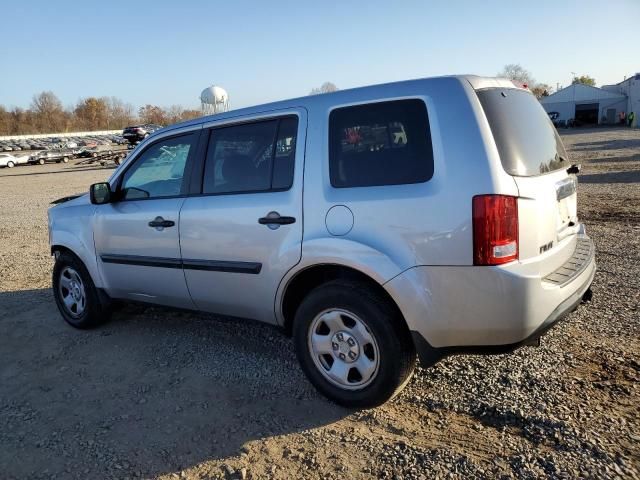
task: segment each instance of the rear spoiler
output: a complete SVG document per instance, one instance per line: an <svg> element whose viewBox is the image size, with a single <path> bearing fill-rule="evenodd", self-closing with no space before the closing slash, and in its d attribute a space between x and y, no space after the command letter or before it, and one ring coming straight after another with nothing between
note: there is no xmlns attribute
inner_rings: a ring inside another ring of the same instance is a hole
<svg viewBox="0 0 640 480"><path fill-rule="evenodd" d="M482 77L472 76L467 76L466 79L471 85L474 90L479 90L493 88L503 88L512 89L529 90L526 85L509 79L503 78Z"/></svg>

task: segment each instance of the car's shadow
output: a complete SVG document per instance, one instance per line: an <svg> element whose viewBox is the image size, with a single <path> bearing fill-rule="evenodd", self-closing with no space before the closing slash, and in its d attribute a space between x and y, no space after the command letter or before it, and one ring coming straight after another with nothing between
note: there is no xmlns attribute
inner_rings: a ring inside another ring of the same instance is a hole
<svg viewBox="0 0 640 480"><path fill-rule="evenodd" d="M349 415L350 411L332 404L315 392L299 369L290 340L273 327L248 321L218 319L205 315L129 305L115 313L110 323L90 331L75 330L64 323L57 311L49 289L0 292L0 424L0 463L5 476L20 478L36 476L47 470L47 476L96 478L112 475L120 477L136 474L150 476L173 472L208 461L241 454L247 446L266 438L302 431L329 424Z"/></svg>
<svg viewBox="0 0 640 480"><path fill-rule="evenodd" d="M596 173L589 173L583 174L578 177L578 182L585 184L596 184L619 183L636 183L640 182L640 170L629 170L627 171L615 171Z"/></svg>

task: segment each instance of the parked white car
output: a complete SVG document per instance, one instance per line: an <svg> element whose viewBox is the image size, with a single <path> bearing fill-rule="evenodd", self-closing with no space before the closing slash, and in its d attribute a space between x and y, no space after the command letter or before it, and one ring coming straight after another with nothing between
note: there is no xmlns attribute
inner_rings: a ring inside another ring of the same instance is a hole
<svg viewBox="0 0 640 480"><path fill-rule="evenodd" d="M4 153L0 153L0 167L12 168L17 165L22 164L27 164L30 156L23 156L17 157L13 155Z"/></svg>

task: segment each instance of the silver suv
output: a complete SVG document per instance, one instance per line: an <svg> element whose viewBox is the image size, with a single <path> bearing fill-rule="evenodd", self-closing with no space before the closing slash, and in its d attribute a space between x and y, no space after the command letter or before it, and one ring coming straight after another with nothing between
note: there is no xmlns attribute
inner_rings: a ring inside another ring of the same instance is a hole
<svg viewBox="0 0 640 480"><path fill-rule="evenodd" d="M537 341L540 335L588 296L595 271L594 246L576 216L576 166L571 165L550 119L531 93L505 80L467 76L456 76L393 83L295 99L210 116L164 128L143 141L106 182L92 185L89 193L49 209L50 250L55 256L52 290L63 318L76 328L90 328L108 319L112 299L137 301L253 319L281 326L293 339L301 366L318 390L340 404L367 408L387 401L403 388L414 369L416 353L424 366L452 353L503 352Z"/></svg>

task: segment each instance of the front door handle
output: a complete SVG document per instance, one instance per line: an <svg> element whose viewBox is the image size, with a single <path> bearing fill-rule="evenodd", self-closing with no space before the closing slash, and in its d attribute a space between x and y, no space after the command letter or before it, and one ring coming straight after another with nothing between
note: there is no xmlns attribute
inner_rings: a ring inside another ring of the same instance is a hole
<svg viewBox="0 0 640 480"><path fill-rule="evenodd" d="M259 218L258 222L263 225L274 226L285 225L295 223L296 220L295 217L285 216L280 216L279 212L272 211L267 214L267 216Z"/></svg>
<svg viewBox="0 0 640 480"><path fill-rule="evenodd" d="M153 221L148 222L149 227L160 229L164 228L173 227L175 224L175 222L170 220L164 220L161 216L157 216Z"/></svg>

